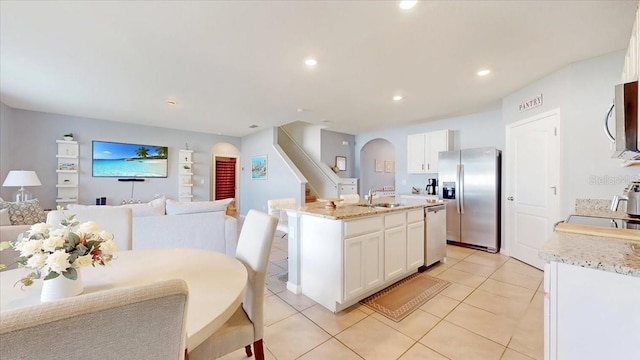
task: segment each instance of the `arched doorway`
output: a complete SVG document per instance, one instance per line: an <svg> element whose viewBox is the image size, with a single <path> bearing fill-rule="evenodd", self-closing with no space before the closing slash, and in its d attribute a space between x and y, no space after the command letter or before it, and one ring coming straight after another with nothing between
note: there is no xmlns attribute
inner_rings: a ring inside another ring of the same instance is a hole
<svg viewBox="0 0 640 360"><path fill-rule="evenodd" d="M210 200L217 200L231 198L236 199L228 206L228 213L235 213L238 209L239 186L240 180L239 176L240 152L234 145L224 142L216 144L212 147L210 152L211 156L211 171L210 182L211 186L210 193Z"/></svg>
<svg viewBox="0 0 640 360"><path fill-rule="evenodd" d="M368 141L360 150L360 193L362 196L367 195L370 188L381 190L386 186L395 186L395 148L393 144L386 139L379 138Z"/></svg>

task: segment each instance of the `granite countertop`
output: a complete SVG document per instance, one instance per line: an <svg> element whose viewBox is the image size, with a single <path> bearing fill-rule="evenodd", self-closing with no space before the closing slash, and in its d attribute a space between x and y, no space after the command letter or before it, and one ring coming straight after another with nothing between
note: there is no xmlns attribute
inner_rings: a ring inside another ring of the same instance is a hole
<svg viewBox="0 0 640 360"><path fill-rule="evenodd" d="M391 208L359 206L356 204L337 204L336 209L330 209L323 207L327 204L324 202L317 202L293 209L290 209L302 214L315 216L337 220L344 220L362 217L373 216L382 214L421 208L441 205L445 204L441 202L417 204L403 204L399 206ZM381 198L375 199L374 205L377 203L396 203L394 198ZM359 204L365 204L363 201Z"/></svg>
<svg viewBox="0 0 640 360"><path fill-rule="evenodd" d="M632 276L640 277L640 242L608 237L559 232L555 232L540 251L539 256L544 260L557 262Z"/></svg>

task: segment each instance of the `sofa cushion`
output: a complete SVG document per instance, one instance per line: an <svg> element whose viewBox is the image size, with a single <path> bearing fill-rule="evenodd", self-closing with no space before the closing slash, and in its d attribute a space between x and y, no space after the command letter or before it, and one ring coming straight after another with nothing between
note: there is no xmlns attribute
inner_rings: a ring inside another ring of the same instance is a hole
<svg viewBox="0 0 640 360"><path fill-rule="evenodd" d="M5 208L0 210L0 226L6 226L11 225L11 223L8 212L8 209Z"/></svg>
<svg viewBox="0 0 640 360"><path fill-rule="evenodd" d="M225 211L228 205L234 198L228 198L228 199L212 201L183 202L168 199L166 201L166 214L171 215L186 214L207 212L220 211Z"/></svg>
<svg viewBox="0 0 640 360"><path fill-rule="evenodd" d="M162 197L143 204L126 204L115 207L131 208L133 217L153 216L165 214L165 204L166 198ZM89 208L105 208L106 206L91 205L87 206L87 205L70 204L66 207L70 210Z"/></svg>
<svg viewBox="0 0 640 360"><path fill-rule="evenodd" d="M0 209L7 209L11 225L31 225L46 221L46 216L37 199L20 202L12 202L0 201Z"/></svg>

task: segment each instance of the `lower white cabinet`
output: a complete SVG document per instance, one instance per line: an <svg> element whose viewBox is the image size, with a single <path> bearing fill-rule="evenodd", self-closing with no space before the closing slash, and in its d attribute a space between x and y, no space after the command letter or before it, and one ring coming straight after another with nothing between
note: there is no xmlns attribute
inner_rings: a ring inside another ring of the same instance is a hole
<svg viewBox="0 0 640 360"><path fill-rule="evenodd" d="M381 230L373 233L367 234L345 239L344 244L344 299L347 300L355 297L361 294L367 289L379 285L383 280L383 264L382 260L383 252L383 238Z"/></svg>
<svg viewBox="0 0 640 360"><path fill-rule="evenodd" d="M424 256L425 252L424 250L425 244L424 221L424 213L422 209L408 213L407 236L407 269L416 269L425 264L425 260Z"/></svg>
<svg viewBox="0 0 640 360"><path fill-rule="evenodd" d="M384 281L396 278L405 273L407 269L407 236L406 227L402 225L390 229L386 229L384 234Z"/></svg>
<svg viewBox="0 0 640 360"><path fill-rule="evenodd" d="M546 293L544 301L544 339L546 360L633 359L637 359L640 353L640 277L625 275L556 262L552 262L545 265L544 289Z"/></svg>

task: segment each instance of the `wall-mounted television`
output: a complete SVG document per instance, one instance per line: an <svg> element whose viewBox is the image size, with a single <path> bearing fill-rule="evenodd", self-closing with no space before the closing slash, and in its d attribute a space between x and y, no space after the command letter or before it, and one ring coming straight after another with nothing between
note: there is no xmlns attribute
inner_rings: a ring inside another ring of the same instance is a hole
<svg viewBox="0 0 640 360"><path fill-rule="evenodd" d="M139 178L166 178L168 175L168 147L128 143L123 143L99 141L94 140L92 147L92 177L116 177Z"/></svg>

